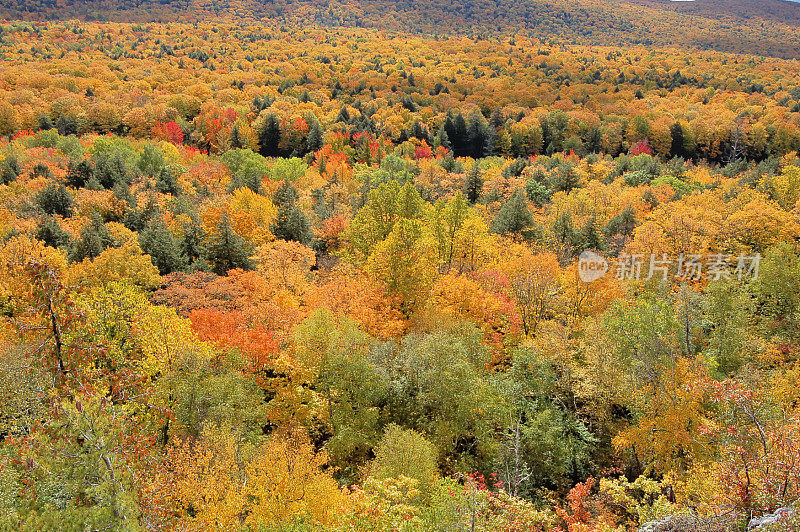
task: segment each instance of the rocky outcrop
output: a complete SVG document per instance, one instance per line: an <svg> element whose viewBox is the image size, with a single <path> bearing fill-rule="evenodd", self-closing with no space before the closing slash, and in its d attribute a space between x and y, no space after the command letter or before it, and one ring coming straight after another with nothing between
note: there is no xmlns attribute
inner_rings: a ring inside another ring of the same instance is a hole
<svg viewBox="0 0 800 532"><path fill-rule="evenodd" d="M797 513L794 508L787 506L778 509L773 513L758 517L753 518L748 522L747 531L756 530L783 530L797 530L791 522L796 522L796 519L792 519ZM788 528L781 528L781 524L785 524Z"/></svg>
<svg viewBox="0 0 800 532"><path fill-rule="evenodd" d="M689 515L674 515L646 523L638 528L639 532L739 532L740 529L734 516L727 515L705 518Z"/></svg>
<svg viewBox="0 0 800 532"><path fill-rule="evenodd" d="M740 531L741 521L735 515L728 515L705 518L689 515L672 515L640 525L638 532L729 532ZM747 531L772 532L795 531L800 530L800 513L792 506L786 506L778 509L772 513L750 519L747 526Z"/></svg>

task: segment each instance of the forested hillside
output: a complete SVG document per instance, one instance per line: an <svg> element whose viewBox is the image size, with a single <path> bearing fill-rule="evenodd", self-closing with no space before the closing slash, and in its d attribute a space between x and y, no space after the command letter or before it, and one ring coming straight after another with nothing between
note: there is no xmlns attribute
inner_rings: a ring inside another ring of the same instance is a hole
<svg viewBox="0 0 800 532"><path fill-rule="evenodd" d="M795 7L768 3L535 2L522 3L311 3L110 2L4 5L8 18L0 30L0 522L2 530L543 531L705 530L735 532L783 508L777 531L798 527L794 503L800 498L800 158L800 86Z"/></svg>
<svg viewBox="0 0 800 532"><path fill-rule="evenodd" d="M707 0L685 1L651 0L472 0L460 2L441 0L332 0L321 2L305 0L62 0L31 0L24 2L0 0L0 17L34 21L75 19L126 22L200 22L211 19L269 21L296 26L312 24L328 27L364 27L436 35L495 35L513 31L544 42L566 42L575 44L654 45L691 49L696 48L790 58L800 58L800 5L782 0Z"/></svg>

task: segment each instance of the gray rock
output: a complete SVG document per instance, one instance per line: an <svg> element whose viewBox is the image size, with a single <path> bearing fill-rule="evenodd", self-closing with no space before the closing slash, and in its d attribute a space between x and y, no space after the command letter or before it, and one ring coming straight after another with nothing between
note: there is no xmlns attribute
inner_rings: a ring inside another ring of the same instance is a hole
<svg viewBox="0 0 800 532"><path fill-rule="evenodd" d="M697 522L697 518L690 516L676 516L672 515L658 520L651 521L640 526L639 532L669 532L681 530L691 530Z"/></svg>
<svg viewBox="0 0 800 532"><path fill-rule="evenodd" d="M648 522L640 526L638 530L640 532L657 532L663 527L668 525L670 520L674 519L673 515L665 518L658 520Z"/></svg>
<svg viewBox="0 0 800 532"><path fill-rule="evenodd" d="M747 530L760 530L777 523L782 519L790 517L795 514L795 509L789 506L785 506L778 509L773 513L751 519L748 524Z"/></svg>
<svg viewBox="0 0 800 532"><path fill-rule="evenodd" d="M661 519L648 522L639 527L639 532L738 532L740 528L734 515L722 515L718 516L702 517L694 515L672 515Z"/></svg>

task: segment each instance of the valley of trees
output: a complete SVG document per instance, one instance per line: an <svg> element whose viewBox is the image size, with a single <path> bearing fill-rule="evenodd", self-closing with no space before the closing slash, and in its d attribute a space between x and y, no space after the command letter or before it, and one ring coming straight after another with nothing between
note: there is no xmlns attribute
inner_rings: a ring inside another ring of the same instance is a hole
<svg viewBox="0 0 800 532"><path fill-rule="evenodd" d="M675 530L744 530L750 520L800 500L800 74L790 17L765 19L743 49L711 43L689 52L658 44L678 27L617 42L606 26L593 39L571 40L567 30L482 31L405 33L379 23L389 8L377 3L331 5L304 24L265 12L281 4L223 4L250 13L232 22L208 16L221 3L162 3L163 20L123 22L50 20L74 3L39 3L0 30L0 530L503 531L622 531L667 518ZM757 275L737 276L733 268L700 278L662 277L580 279L579 257L588 250L618 262L625 257L761 257ZM737 33L751 27L726 16L704 18ZM658 16L681 19L688 7L673 7ZM623 9L657 9L645 0ZM120 6L107 1L93 15ZM397 14L415 9L398 2Z"/></svg>

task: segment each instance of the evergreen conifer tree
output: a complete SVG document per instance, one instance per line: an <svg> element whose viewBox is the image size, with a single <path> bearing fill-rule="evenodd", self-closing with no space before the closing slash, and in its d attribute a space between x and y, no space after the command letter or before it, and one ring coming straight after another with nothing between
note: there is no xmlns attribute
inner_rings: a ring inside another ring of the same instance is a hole
<svg viewBox="0 0 800 532"><path fill-rule="evenodd" d="M79 162L73 161L69 161L66 177L67 184L74 188L78 188L85 187L94 175L94 167L89 159L84 159Z"/></svg>
<svg viewBox="0 0 800 532"><path fill-rule="evenodd" d="M165 167L160 170L155 185L156 190L162 193L177 196L181 194L181 189L177 182L174 171L169 167Z"/></svg>
<svg viewBox="0 0 800 532"><path fill-rule="evenodd" d="M276 156L280 155L280 148L279 148L281 132L278 120L274 115L270 114L267 118L266 122L259 136L259 151L262 156Z"/></svg>
<svg viewBox="0 0 800 532"><path fill-rule="evenodd" d="M199 220L193 219L193 221L183 225L183 236L180 243L181 252L192 265L204 259L207 252L205 244L206 235Z"/></svg>
<svg viewBox="0 0 800 532"><path fill-rule="evenodd" d="M38 223L35 235L37 239L42 241L48 246L58 248L68 246L71 240L70 235L61 229L56 219L51 216L46 216Z"/></svg>
<svg viewBox="0 0 800 532"><path fill-rule="evenodd" d="M597 227L596 218L592 216L587 221L581 231L581 247L580 251L590 250L597 251L603 251L605 246L604 241Z"/></svg>
<svg viewBox="0 0 800 532"><path fill-rule="evenodd" d="M159 270L160 274L164 275L184 269L187 263L186 258L181 252L178 243L171 232L159 217L149 222L146 228L139 235L139 243L144 253L150 255L152 262Z"/></svg>
<svg viewBox="0 0 800 532"><path fill-rule="evenodd" d="M208 250L208 260L214 273L221 275L226 274L229 270L237 268L248 270L254 267L251 257L252 253L250 247L246 241L231 228L229 219L226 214L220 220L216 228L216 233L212 238Z"/></svg>
<svg viewBox="0 0 800 532"><path fill-rule="evenodd" d="M39 192L36 197L36 204L46 213L52 215L59 215L66 218L72 216L73 210L73 202L72 197L64 185L57 186L52 184Z"/></svg>
<svg viewBox="0 0 800 532"><path fill-rule="evenodd" d="M306 153L312 153L320 150L323 146L323 139L322 130L318 122L314 119L311 123L306 141L305 149Z"/></svg>
<svg viewBox="0 0 800 532"><path fill-rule="evenodd" d="M271 229L276 238L284 240L290 240L299 242L306 245L310 244L312 239L312 234L309 222L302 210L293 203L286 203L280 207L274 224Z"/></svg>
<svg viewBox="0 0 800 532"><path fill-rule="evenodd" d="M522 190L516 190L502 207L495 218L492 228L493 232L501 234L518 234L524 237L529 237L534 224L533 216L529 209Z"/></svg>
<svg viewBox="0 0 800 532"><path fill-rule="evenodd" d="M94 259L107 248L113 244L114 240L100 215L95 211L92 215L90 221L82 230L78 241L72 253L71 260L78 262L87 259Z"/></svg>
<svg viewBox="0 0 800 532"><path fill-rule="evenodd" d="M467 177L466 186L466 197L471 204L475 204L478 200L480 198L483 186L483 178L480 171L478 161L476 161Z"/></svg>

